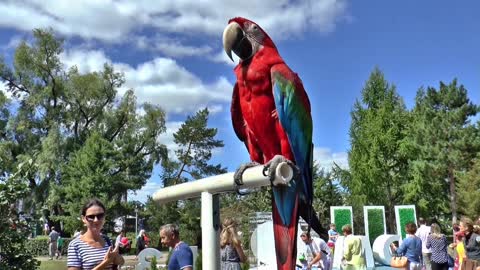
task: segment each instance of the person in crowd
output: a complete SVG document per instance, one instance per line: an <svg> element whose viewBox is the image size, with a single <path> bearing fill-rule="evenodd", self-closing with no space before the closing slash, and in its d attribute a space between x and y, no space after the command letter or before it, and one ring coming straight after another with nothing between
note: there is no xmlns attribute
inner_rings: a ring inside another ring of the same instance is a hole
<svg viewBox="0 0 480 270"><path fill-rule="evenodd" d="M50 232L50 228L48 223L49 222L45 221L43 229L44 231L44 235L47 235L48 236Z"/></svg>
<svg viewBox="0 0 480 270"><path fill-rule="evenodd" d="M131 246L131 241L125 236L121 238L120 242L122 245L124 247L120 249L123 251L121 252L126 253L130 252Z"/></svg>
<svg viewBox="0 0 480 270"><path fill-rule="evenodd" d="M145 237L145 230L141 229L139 233L136 238L136 253L137 257L138 255L142 250L146 248L145 240L144 235Z"/></svg>
<svg viewBox="0 0 480 270"><path fill-rule="evenodd" d="M126 252L127 247L128 243L129 243L128 238L125 237L126 234L124 230L122 230L118 236L116 238L115 243L115 247L118 246L119 248L119 253L122 254ZM126 240L126 241L124 240L125 238Z"/></svg>
<svg viewBox="0 0 480 270"><path fill-rule="evenodd" d="M431 234L427 237L426 247L431 249L432 254L431 261L432 266L432 270L448 270L448 256L447 249L448 243L445 235L441 233L441 230L438 224L434 223L431 226Z"/></svg>
<svg viewBox="0 0 480 270"><path fill-rule="evenodd" d="M145 231L143 237L144 238L145 248L149 247L150 245L150 238L149 238L147 233Z"/></svg>
<svg viewBox="0 0 480 270"><path fill-rule="evenodd" d="M63 252L64 238L60 236L59 236L57 240L57 246L56 259L61 259L63 254L62 254Z"/></svg>
<svg viewBox="0 0 480 270"><path fill-rule="evenodd" d="M220 254L221 262L220 270L241 270L241 262L246 262L246 257L244 253L241 245L241 241L238 235L237 228L236 229L237 224L233 218L225 218L222 224L222 230L220 235L220 239L221 255Z"/></svg>
<svg viewBox="0 0 480 270"><path fill-rule="evenodd" d="M422 217L421 216L418 220L420 226L419 227L415 235L421 239L422 243L422 263L425 268L425 270L432 270L431 261L431 251L426 246L427 239L429 235L431 230L430 226L426 226L426 220Z"/></svg>
<svg viewBox="0 0 480 270"><path fill-rule="evenodd" d="M330 226L330 228L328 232L328 238L329 236L328 242L332 242L335 243L338 237L338 232L336 230L336 225L333 223L331 223Z"/></svg>
<svg viewBox="0 0 480 270"><path fill-rule="evenodd" d="M53 260L53 258L56 254L57 252L57 241L60 235L57 231L56 231L54 226L52 226L50 234L48 235L49 251L50 260Z"/></svg>
<svg viewBox="0 0 480 270"><path fill-rule="evenodd" d="M193 270L193 254L190 248L187 244L180 240L179 235L179 230L177 226L173 224L167 224L162 226L160 230L160 234L161 242L164 246L169 247L173 249L168 264L168 270Z"/></svg>
<svg viewBox="0 0 480 270"><path fill-rule="evenodd" d="M401 244L397 249L395 245L390 246L395 250L398 255L405 256L408 262L406 269L413 270L421 270L422 268L421 259L422 261L422 242L420 238L415 235L417 228L414 222L410 222L405 225L406 237Z"/></svg>
<svg viewBox="0 0 480 270"><path fill-rule="evenodd" d="M342 232L345 237L344 244L344 254L342 260L346 265L345 269L348 270L353 269L357 270L362 269L366 269L366 264L364 256L363 251L362 243L360 238L356 236L352 235L353 230L350 224L347 224L342 227Z"/></svg>
<svg viewBox="0 0 480 270"><path fill-rule="evenodd" d="M473 222L470 218L464 217L463 217L460 222L460 231L464 232L465 236L463 240L464 245L466 253L466 257L470 260L475 260L480 266L480 235L474 232L474 229Z"/></svg>
<svg viewBox="0 0 480 270"><path fill-rule="evenodd" d="M81 211L81 217L82 221L86 227L86 232L71 241L68 247L68 255L67 264L68 270L94 270L111 269L115 266L122 265L125 261L118 251L118 247L113 248L110 240L107 236L102 234L101 231L105 222L105 217L106 213L104 205L99 199L90 199L83 207Z"/></svg>
<svg viewBox="0 0 480 270"><path fill-rule="evenodd" d="M316 267L319 269L328 270L330 269L331 255L331 251L327 244L323 239L316 237L312 238L309 232L302 232L300 236L302 240L305 244L307 249L307 253L310 252L313 257L309 263L307 260L307 269L312 269L312 267Z"/></svg>
<svg viewBox="0 0 480 270"><path fill-rule="evenodd" d="M327 246L330 248L331 252L331 257L333 257L335 247L335 243L338 237L338 233L336 230L336 226L334 223L330 223L330 228L328 232L328 239Z"/></svg>
<svg viewBox="0 0 480 270"><path fill-rule="evenodd" d="M454 235L455 239L453 243L449 245L451 246L450 247L455 249L456 251L456 257L454 263L454 270L460 270L464 259L466 255L465 254L465 247L463 243L464 236L465 236L464 232L457 230Z"/></svg>

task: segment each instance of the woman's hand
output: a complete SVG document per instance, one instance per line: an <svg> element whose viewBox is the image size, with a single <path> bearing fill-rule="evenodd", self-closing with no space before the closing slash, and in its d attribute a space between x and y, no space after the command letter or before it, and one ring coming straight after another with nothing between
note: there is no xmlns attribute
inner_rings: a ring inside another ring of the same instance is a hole
<svg viewBox="0 0 480 270"><path fill-rule="evenodd" d="M109 262L113 262L114 259L118 256L119 252L119 247L118 244L115 248L115 249L112 250L112 246L110 246L106 254L105 253L104 261Z"/></svg>

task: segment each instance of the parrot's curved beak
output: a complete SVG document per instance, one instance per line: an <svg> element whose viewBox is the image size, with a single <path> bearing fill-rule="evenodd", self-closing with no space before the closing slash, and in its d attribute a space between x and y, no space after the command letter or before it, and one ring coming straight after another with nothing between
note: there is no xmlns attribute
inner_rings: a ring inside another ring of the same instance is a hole
<svg viewBox="0 0 480 270"><path fill-rule="evenodd" d="M239 24L235 22L230 22L224 30L223 35L223 46L226 53L233 62L232 51L241 59L245 59L251 56L252 52L252 47L250 41L246 37L242 29Z"/></svg>

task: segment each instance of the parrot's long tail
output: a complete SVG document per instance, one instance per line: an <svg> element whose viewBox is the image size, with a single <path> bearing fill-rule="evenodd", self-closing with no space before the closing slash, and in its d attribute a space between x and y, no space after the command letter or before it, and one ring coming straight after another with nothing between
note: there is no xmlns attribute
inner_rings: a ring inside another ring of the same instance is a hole
<svg viewBox="0 0 480 270"><path fill-rule="evenodd" d="M298 196L297 196L291 217L290 224L285 226L282 221L276 206L272 199L272 210L274 229L275 248L277 259L277 270L290 270L295 269L296 257L297 236L298 218Z"/></svg>
<svg viewBox="0 0 480 270"><path fill-rule="evenodd" d="M309 228L311 227L320 237L326 241L328 241L328 230L327 230L323 227L322 226L312 206L304 202L300 201L299 206L299 214L303 219L309 223Z"/></svg>

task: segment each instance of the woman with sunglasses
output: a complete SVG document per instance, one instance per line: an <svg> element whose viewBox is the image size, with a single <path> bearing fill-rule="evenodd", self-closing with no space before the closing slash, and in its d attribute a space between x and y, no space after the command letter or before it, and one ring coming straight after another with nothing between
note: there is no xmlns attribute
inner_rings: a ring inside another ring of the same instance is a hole
<svg viewBox="0 0 480 270"><path fill-rule="evenodd" d="M82 220L86 227L86 232L70 242L68 249L68 258L67 262L68 270L91 270L114 269L114 266L118 265L122 265L124 261L123 257L119 254L118 247L113 248L110 240L107 236L100 234L105 221L105 208L102 202L97 199L92 199L83 206L81 215Z"/></svg>

